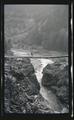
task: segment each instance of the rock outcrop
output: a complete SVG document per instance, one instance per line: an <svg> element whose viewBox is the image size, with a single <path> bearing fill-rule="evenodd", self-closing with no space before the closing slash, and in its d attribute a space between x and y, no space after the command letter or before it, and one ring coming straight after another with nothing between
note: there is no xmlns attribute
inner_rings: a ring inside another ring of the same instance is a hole
<svg viewBox="0 0 74 120"><path fill-rule="evenodd" d="M40 92L40 86L38 82L34 72L35 72L33 66L30 61L30 59L26 58L6 58L5 61L5 81L4 88L5 86L4 93L4 104L5 112L8 113L53 113L53 111L47 107L48 104L46 100L44 100L44 99L39 92Z"/></svg>
<svg viewBox="0 0 74 120"><path fill-rule="evenodd" d="M64 60L60 60L59 62L57 61L52 64L49 65L49 63L43 70L42 85L47 88L47 89L52 91L54 94L55 92L55 94L61 102L61 103L63 106L68 108L69 104L69 82L68 69L68 65L66 61Z"/></svg>

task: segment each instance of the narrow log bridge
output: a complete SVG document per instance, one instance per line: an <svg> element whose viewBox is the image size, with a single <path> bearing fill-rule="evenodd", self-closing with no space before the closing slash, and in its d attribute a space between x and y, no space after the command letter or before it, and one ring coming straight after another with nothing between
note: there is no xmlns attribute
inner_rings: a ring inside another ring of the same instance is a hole
<svg viewBox="0 0 74 120"><path fill-rule="evenodd" d="M35 56L36 57L32 56L4 56L4 58L47 58L45 59L54 58L59 58L70 57L67 55L63 56L42 56L44 57L40 56L41 57L37 56L39 57Z"/></svg>

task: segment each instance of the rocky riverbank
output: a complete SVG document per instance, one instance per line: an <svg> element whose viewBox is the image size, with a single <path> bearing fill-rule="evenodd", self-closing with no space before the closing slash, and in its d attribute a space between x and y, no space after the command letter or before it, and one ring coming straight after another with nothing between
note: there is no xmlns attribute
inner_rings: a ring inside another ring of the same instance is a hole
<svg viewBox="0 0 74 120"><path fill-rule="evenodd" d="M44 99L40 93L40 86L38 82L36 77L34 68L32 64L31 63L29 58L6 58L5 61L5 75L4 73L5 77L4 86L5 87L4 92L4 103L5 113L53 113L54 111L48 107L48 102Z"/></svg>
<svg viewBox="0 0 74 120"><path fill-rule="evenodd" d="M68 77L69 79L68 72L68 68L69 70L68 65L68 64L66 60L67 59L62 59L58 61L58 60L52 64L47 64L47 65L43 70L43 76L41 82L44 87L49 91L51 90L56 96L61 103L61 104L63 107L62 106L63 111L61 112L68 112L69 106L69 81Z"/></svg>

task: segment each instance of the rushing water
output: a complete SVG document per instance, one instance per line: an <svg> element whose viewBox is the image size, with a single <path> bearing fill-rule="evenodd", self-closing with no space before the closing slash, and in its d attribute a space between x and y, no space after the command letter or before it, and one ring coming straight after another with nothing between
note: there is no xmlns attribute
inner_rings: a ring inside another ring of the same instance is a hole
<svg viewBox="0 0 74 120"><path fill-rule="evenodd" d="M31 63L33 64L35 71L36 76L38 81L40 84L41 86L41 79L43 74L42 73L44 67L48 64L52 64L53 62L53 61L48 59L44 59L40 58L42 59L31 58Z"/></svg>
<svg viewBox="0 0 74 120"><path fill-rule="evenodd" d="M51 59L47 59L43 58L44 59L39 59L31 58L31 63L33 64L35 71L36 76L38 81L40 84L40 92L41 94L44 98L45 99L48 101L48 107L52 109L53 110L55 110L53 111L59 113L61 110L61 106L60 108L59 102L57 98L52 92L50 89L49 92L46 88L41 85L41 79L43 75L42 72L44 67L48 64L53 64L54 63Z"/></svg>
<svg viewBox="0 0 74 120"><path fill-rule="evenodd" d="M48 101L48 107L52 109L54 112L55 113L63 113L67 112L67 109L65 108L62 107L64 106L61 106L60 102L54 93L53 94L51 90L49 90L41 85L41 81L43 74L42 72L44 67L48 64L52 64L55 63L51 60L53 59L48 59L42 58L44 59L40 58L42 59L31 58L31 63L33 64L35 71L36 76L38 81L40 85L40 92L41 94L44 98L45 99Z"/></svg>
<svg viewBox="0 0 74 120"><path fill-rule="evenodd" d="M46 88L41 85L41 80L43 75L42 72L44 67L48 64L52 64L55 63L51 60L53 59L47 59L43 58L37 59L39 58L32 58L30 59L32 64L34 67L36 76L38 81L40 85L40 92L41 94L44 98L45 99L48 101L48 107L52 109L54 112L55 113L61 113L59 112L63 113L67 111L64 109L66 108L62 109L56 96L55 97L55 93L54 95L51 90L47 90ZM24 56L29 54L29 53L22 51L16 51L18 50L14 51L16 50L12 51L14 52L14 56Z"/></svg>

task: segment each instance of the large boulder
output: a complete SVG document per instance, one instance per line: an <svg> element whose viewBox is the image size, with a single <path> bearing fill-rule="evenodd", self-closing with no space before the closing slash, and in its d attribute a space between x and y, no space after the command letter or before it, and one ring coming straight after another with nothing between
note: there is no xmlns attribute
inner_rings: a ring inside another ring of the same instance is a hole
<svg viewBox="0 0 74 120"><path fill-rule="evenodd" d="M5 79L4 84L5 82L4 87L5 87L4 92L4 104L5 112L8 113L49 113L54 112L46 105L48 105L47 101L41 96L39 92L40 92L40 86L35 75L35 72L33 66L30 62L30 59L26 58L17 58L19 59L13 58L6 58L5 61Z"/></svg>
<svg viewBox="0 0 74 120"><path fill-rule="evenodd" d="M52 63L54 64L48 64L43 70L42 84L44 86L48 86L48 87L52 85L56 85L56 83L58 80L58 76L59 68L60 64Z"/></svg>
<svg viewBox="0 0 74 120"><path fill-rule="evenodd" d="M45 87L49 90L51 90L54 94L55 92L55 94L64 106L68 107L69 103L69 80L68 69L68 65L66 61L61 60L61 62L59 62L57 61L50 65L49 63L43 70L42 85Z"/></svg>

